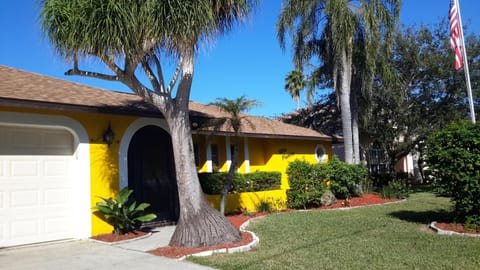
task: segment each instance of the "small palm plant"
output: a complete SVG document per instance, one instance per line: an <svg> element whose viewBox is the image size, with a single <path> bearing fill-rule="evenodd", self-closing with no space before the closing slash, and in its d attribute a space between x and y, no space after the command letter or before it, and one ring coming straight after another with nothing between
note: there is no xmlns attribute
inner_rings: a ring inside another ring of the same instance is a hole
<svg viewBox="0 0 480 270"><path fill-rule="evenodd" d="M242 134L241 130L245 123L249 124L253 129L255 128L246 115L242 114L244 112L261 105L260 102L252 99L248 99L244 96L231 100L227 98L217 98L215 102L210 103L210 104L227 113L228 117L220 118L217 124L219 128L224 122L234 130L234 140L235 140L230 167L224 183L224 187L221 194L220 211L224 216L227 200L228 191L232 185L234 173L237 168L239 148L240 146L240 141Z"/></svg>
<svg viewBox="0 0 480 270"><path fill-rule="evenodd" d="M152 213L145 215L144 210L151 205L147 203L142 203L138 204L134 201L129 200L129 196L132 194L133 190L124 187L118 194L115 199L111 198L106 199L100 197L103 201L96 203L94 209L98 210L94 213L98 216L114 227L113 233L118 234L125 234L135 230L139 222L146 222L154 219L158 216Z"/></svg>

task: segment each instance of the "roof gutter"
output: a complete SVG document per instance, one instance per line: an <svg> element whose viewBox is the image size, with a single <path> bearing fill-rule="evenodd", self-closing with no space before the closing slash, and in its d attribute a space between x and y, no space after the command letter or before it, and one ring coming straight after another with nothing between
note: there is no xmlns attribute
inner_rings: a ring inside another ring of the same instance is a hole
<svg viewBox="0 0 480 270"><path fill-rule="evenodd" d="M321 136L317 137L311 136L307 136L285 135L269 134L247 133L242 133L242 137L252 138L256 138L279 139L283 139L306 140L312 140L310 141L318 140L331 142L332 138L329 136ZM205 135L229 136L234 136L234 133L230 132L218 131L210 131L192 130L192 134Z"/></svg>
<svg viewBox="0 0 480 270"><path fill-rule="evenodd" d="M163 115L159 112L149 111L137 109L137 110L129 108L125 106L94 106L78 105L61 103L40 101L25 100L21 99L4 98L0 98L0 106L6 106L23 108L36 109L41 109L61 111L78 112L91 112L105 114L133 115L137 116L150 117L159 117L163 118Z"/></svg>

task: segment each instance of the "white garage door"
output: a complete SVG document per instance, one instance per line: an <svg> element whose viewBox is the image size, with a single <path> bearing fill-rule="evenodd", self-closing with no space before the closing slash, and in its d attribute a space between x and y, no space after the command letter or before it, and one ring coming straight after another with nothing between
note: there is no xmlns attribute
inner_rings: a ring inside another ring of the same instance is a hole
<svg viewBox="0 0 480 270"><path fill-rule="evenodd" d="M4 126L0 126L0 247L64 239L73 237L73 219L74 215L72 198L73 184L72 176L74 161L74 142L72 134L66 130L58 129L33 128Z"/></svg>

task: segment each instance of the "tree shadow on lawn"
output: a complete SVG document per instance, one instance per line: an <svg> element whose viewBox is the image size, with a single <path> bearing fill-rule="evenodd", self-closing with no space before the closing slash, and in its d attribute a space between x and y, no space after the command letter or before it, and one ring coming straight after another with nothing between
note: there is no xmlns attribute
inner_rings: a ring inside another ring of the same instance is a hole
<svg viewBox="0 0 480 270"><path fill-rule="evenodd" d="M441 222L446 222L448 223L453 221L453 216L451 212L445 210L431 211L413 211L403 210L401 211L393 212L388 215L390 216L404 221L422 224L428 224L434 221Z"/></svg>

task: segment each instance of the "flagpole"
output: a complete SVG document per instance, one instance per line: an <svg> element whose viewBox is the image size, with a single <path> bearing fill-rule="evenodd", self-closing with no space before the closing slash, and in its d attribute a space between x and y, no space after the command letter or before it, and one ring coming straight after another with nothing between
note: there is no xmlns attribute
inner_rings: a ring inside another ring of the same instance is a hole
<svg viewBox="0 0 480 270"><path fill-rule="evenodd" d="M465 44L461 16L459 2L459 0L454 0L457 8L457 14L459 22L460 28L459 26L460 32L460 37L462 44L462 54L464 66L464 70L467 89L471 118L472 123L474 124L476 123L476 119L475 114L471 87L469 71L467 57Z"/></svg>

